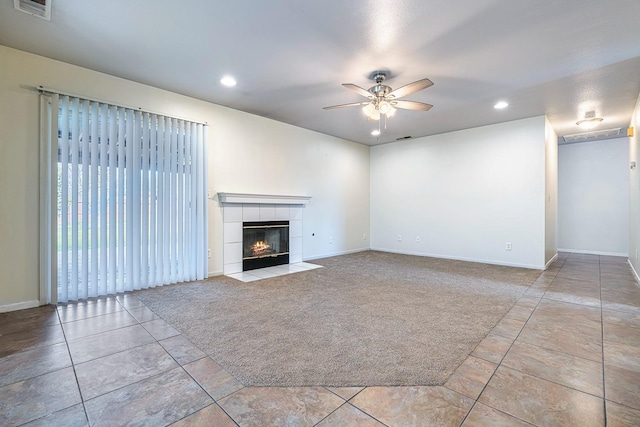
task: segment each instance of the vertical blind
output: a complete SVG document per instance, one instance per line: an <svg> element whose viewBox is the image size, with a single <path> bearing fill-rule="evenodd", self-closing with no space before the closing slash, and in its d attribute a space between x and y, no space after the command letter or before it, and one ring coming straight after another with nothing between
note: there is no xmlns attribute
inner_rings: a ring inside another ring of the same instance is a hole
<svg viewBox="0 0 640 427"><path fill-rule="evenodd" d="M57 168L53 167L50 179L57 180L57 216L50 217L58 222L50 227L57 243L57 301L63 302L180 282L205 278L207 269L206 145L204 125L183 120L70 96L53 94L51 98L52 114L57 111L57 138L51 138L58 148L48 151L57 157Z"/></svg>

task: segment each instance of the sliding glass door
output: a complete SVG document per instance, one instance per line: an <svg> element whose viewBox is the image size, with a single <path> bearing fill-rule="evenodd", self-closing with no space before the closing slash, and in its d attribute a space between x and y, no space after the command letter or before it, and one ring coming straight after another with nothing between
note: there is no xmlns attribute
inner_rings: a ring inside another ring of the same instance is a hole
<svg viewBox="0 0 640 427"><path fill-rule="evenodd" d="M46 215L53 253L50 262L56 269L54 291L58 302L64 302L202 278L206 277L207 252L206 247L206 166L205 125L70 96L51 94L45 97L50 104L49 114L58 116L43 118L55 125L50 138L42 140L48 144L51 168L45 187L55 191L55 210Z"/></svg>

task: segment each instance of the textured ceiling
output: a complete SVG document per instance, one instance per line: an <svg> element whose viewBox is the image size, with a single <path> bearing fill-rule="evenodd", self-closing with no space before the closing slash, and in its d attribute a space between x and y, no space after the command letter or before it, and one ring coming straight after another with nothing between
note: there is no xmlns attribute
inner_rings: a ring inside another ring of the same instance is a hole
<svg viewBox="0 0 640 427"><path fill-rule="evenodd" d="M636 0L424 0L312 1L112 0L108 1L54 0L51 23L14 10L12 0L0 2L0 44L158 87L368 145L389 142L404 136L418 137L545 114L559 136L580 132L575 122L591 109L606 119L599 128L627 127L640 89L640 2ZM369 134L378 124L367 121L358 107L325 111L324 106L364 100L340 85L348 82L367 88L374 83L368 78L374 70L388 70L392 76L385 83L394 88L428 76L436 85L405 98L435 105L430 112L399 110L377 139ZM225 73L234 75L239 84L232 89L221 86L219 80ZM505 110L492 109L497 100L507 100L511 105Z"/></svg>

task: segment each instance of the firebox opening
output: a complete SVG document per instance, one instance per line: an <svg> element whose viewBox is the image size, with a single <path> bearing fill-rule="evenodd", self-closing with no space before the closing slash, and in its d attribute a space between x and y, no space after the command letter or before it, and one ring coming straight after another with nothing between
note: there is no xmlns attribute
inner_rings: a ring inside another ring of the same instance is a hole
<svg viewBox="0 0 640 427"><path fill-rule="evenodd" d="M243 222L243 271L251 270L289 263L289 221L268 221L264 222Z"/></svg>

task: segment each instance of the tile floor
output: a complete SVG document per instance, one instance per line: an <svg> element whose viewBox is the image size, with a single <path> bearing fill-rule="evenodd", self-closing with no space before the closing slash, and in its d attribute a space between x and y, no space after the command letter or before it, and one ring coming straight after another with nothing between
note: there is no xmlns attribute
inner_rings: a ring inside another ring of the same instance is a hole
<svg viewBox="0 0 640 427"><path fill-rule="evenodd" d="M47 307L0 314L0 425L61 426L103 425L252 426L278 425L301 426L413 426L433 425L452 426L640 426L640 288L624 258L563 254L530 288L442 387L297 387L291 388L245 387L132 295L123 295L56 307Z"/></svg>
<svg viewBox="0 0 640 427"><path fill-rule="evenodd" d="M298 263L294 263L253 270L236 273L228 274L226 276L245 282L251 282L263 279L281 276L291 274L298 272L311 270L323 267L320 265L304 262L300 262Z"/></svg>

